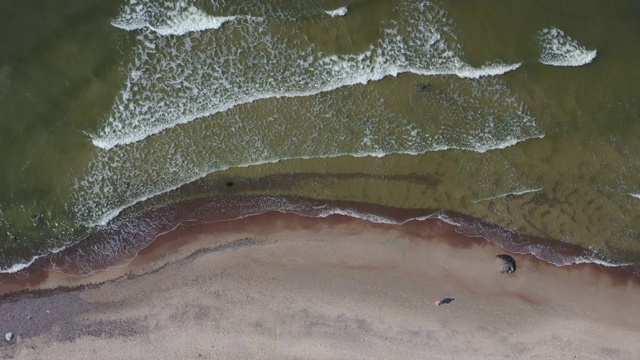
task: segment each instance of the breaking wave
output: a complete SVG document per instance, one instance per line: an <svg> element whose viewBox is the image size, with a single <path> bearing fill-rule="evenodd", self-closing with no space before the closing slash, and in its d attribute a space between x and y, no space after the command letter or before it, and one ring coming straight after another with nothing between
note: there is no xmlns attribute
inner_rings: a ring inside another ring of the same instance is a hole
<svg viewBox="0 0 640 360"><path fill-rule="evenodd" d="M536 192L542 191L544 189L541 187L537 187L535 188L517 190L501 193L493 196L477 199L473 201L475 203L492 200L498 199L504 197L513 196L517 196L526 194Z"/></svg>
<svg viewBox="0 0 640 360"><path fill-rule="evenodd" d="M162 16L152 28L167 33L183 35L166 37L150 31L141 30L137 36L139 44L134 53L132 63L127 70L128 76L125 87L119 95L108 119L91 137L95 146L105 149L136 142L175 126L228 110L239 105L269 98L309 96L405 73L425 75L455 75L465 78L475 78L500 75L518 68L520 64L505 64L499 61L493 61L479 68L472 67L464 61L461 46L457 41L453 25L444 11L433 4L425 1L401 3L398 8L408 20L400 22L389 20L381 31L382 37L367 50L358 54L326 54L304 36L296 38L291 34L303 33L303 29L291 24L294 28L274 30L273 19L230 24L227 30L205 31L195 34L187 31L206 27L200 19L193 25L185 25L185 20L204 17L198 10L187 10L173 17ZM136 18L125 27L136 29L148 26L149 20L140 20L126 12L115 21L124 28L122 18ZM210 20L219 25L221 20ZM176 21L180 26L170 27Z"/></svg>
<svg viewBox="0 0 640 360"><path fill-rule="evenodd" d="M554 27L549 27L538 32L538 37L542 51L540 58L540 62L547 65L560 66L581 66L590 63L596 58L597 50L588 50L559 29Z"/></svg>
<svg viewBox="0 0 640 360"><path fill-rule="evenodd" d="M348 11L347 7L341 7L336 9L328 11L325 11L326 14L332 17L337 17L346 15L348 12Z"/></svg>
<svg viewBox="0 0 640 360"><path fill-rule="evenodd" d="M151 2L143 4L135 0L130 0L129 6L125 6L120 15L110 23L114 26L129 31L144 29L148 29L161 35L184 35L191 32L197 32L212 29L219 29L224 23L242 18L252 18L247 16L213 16L198 8L183 1L173 2Z"/></svg>

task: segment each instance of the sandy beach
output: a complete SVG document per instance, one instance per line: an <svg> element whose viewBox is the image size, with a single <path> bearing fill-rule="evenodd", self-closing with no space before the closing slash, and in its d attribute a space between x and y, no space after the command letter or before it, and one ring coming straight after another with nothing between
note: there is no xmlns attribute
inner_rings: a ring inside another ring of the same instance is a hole
<svg viewBox="0 0 640 360"><path fill-rule="evenodd" d="M415 221L402 225L383 225L336 215L325 218L311 218L279 213L270 213L243 219L182 228L161 237L126 265L84 277L68 277L60 273L39 273L23 279L5 275L0 279L0 332L14 332L14 340L1 342L0 357L23 359L437 359L640 359L640 314L638 308L640 281L621 271L591 264L557 267L528 256L511 254L517 260L517 271L509 275L500 274L501 262L494 256L506 252L483 239L459 236L438 220ZM434 301L453 297L452 303L436 306Z"/></svg>

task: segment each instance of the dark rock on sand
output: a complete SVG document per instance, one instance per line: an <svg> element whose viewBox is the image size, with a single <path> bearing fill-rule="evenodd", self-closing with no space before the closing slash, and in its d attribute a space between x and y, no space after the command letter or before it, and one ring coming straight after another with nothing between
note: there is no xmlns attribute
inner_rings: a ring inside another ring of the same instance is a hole
<svg viewBox="0 0 640 360"><path fill-rule="evenodd" d="M503 264L503 269L499 272L506 274L510 274L516 271L516 263L514 258L508 255L504 254L500 254L495 256L502 260Z"/></svg>

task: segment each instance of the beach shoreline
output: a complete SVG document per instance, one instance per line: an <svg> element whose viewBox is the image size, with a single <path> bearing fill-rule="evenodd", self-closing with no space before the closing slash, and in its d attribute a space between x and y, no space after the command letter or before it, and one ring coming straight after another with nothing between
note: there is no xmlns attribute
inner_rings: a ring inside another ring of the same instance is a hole
<svg viewBox="0 0 640 360"><path fill-rule="evenodd" d="M36 1L6 0L2 59L0 69L0 149L5 154L0 171L0 359L502 359L640 359L640 170L639 73L632 59L640 57L640 7L637 2L384 0L368 1L154 1L66 0L49 6Z"/></svg>
<svg viewBox="0 0 640 360"><path fill-rule="evenodd" d="M231 193L224 195L203 196L157 206L150 209L131 209L120 214L106 225L94 227L90 233L76 242L42 255L27 254L28 261L4 264L5 268L0 274L0 283L16 283L12 274L21 279L28 278L32 284L41 281L43 276L52 272L62 272L69 276L84 277L115 267L123 267L148 247L158 243L167 234L171 237L180 232L180 228L206 224L233 221L273 212L321 218L337 214L381 224L402 225L409 222L442 221L456 233L471 238L480 237L512 253L530 254L546 262L560 266L585 263L591 263L616 268L640 277L640 262L634 254L618 254L612 259L600 252L557 239L529 235L462 213L422 208L399 208L370 203L328 200L317 200L310 198L291 196L244 195ZM0 296L6 291L0 290Z"/></svg>
<svg viewBox="0 0 640 360"><path fill-rule="evenodd" d="M481 238L461 236L440 220L412 221L402 225L380 224L340 215L318 218L273 212L236 220L182 227L160 237L126 265L84 277L71 277L49 272L37 281L26 278L0 285L4 292L11 286L33 289L22 293L4 294L0 309L6 316L2 330L22 335L21 344L3 342L1 355L19 358L66 358L72 353L79 358L89 354L94 358L272 358L515 358L636 358L640 352L640 345L633 341L640 333L640 316L634 311L640 290L640 282L630 274L592 264L557 267L527 255L511 254L519 264L514 274L500 274L501 262L494 257L505 250ZM448 297L455 299L448 305L434 306L433 302Z"/></svg>

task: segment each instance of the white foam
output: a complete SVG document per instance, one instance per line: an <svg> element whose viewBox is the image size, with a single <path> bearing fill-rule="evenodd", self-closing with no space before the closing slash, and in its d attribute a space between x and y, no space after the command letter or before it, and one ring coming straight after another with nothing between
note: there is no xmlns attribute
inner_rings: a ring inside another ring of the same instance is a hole
<svg viewBox="0 0 640 360"><path fill-rule="evenodd" d="M614 263L610 261L596 258L591 256L581 256L570 260L570 264L586 264L590 263L600 265L607 267L623 267L633 265L633 263Z"/></svg>
<svg viewBox="0 0 640 360"><path fill-rule="evenodd" d="M493 200L504 197L511 196L517 196L526 194L536 192L542 191L544 189L541 187L538 187L530 189L525 189L513 191L502 193L499 194L494 196L483 198L477 199L472 202L476 203L484 201Z"/></svg>
<svg viewBox="0 0 640 360"><path fill-rule="evenodd" d="M624 267L634 265L633 263L616 263L609 260L603 259L601 255L594 253L590 255L561 257L553 253L549 253L550 249L539 245L530 244L530 245L525 246L523 250L517 251L509 250L516 253L523 254L530 254L543 261L559 267L583 264L594 264L607 267Z"/></svg>
<svg viewBox="0 0 640 360"><path fill-rule="evenodd" d="M212 173L223 171L233 168L239 168L263 165L282 161L298 159L333 158L345 156L362 157L382 157L393 154L419 155L425 152L398 151L389 153L378 152L366 153L337 153L320 156L311 156L283 157L275 159L267 159L260 161L248 162L223 166L216 168L208 168L192 177L188 177L181 181L165 187L160 187L156 190L151 192L145 192L143 196L136 197L124 204L103 212L98 209L85 209L82 211L91 210L91 212L97 212L97 217L93 216L89 218L92 219L84 224L88 226L103 226L107 224L124 210L136 204L157 196L177 189L185 185L199 180ZM455 149L455 147L441 147L434 149L430 149L430 151L441 151ZM490 150L488 146L487 148L481 148L483 152ZM470 149L463 149L466 150L477 151L477 147ZM497 148L503 148L505 147L498 143ZM447 221L447 217L442 215L443 221ZM456 222L451 224L458 225ZM513 143L510 140L509 144Z"/></svg>
<svg viewBox="0 0 640 360"><path fill-rule="evenodd" d="M195 181L209 174L232 168L254 166L291 159L331 158L342 156L367 157L382 157L391 154L421 155L427 152L454 149L482 152L504 148L525 140L543 136L534 121L499 78L463 79L450 77L440 91L444 96L428 96L424 105L428 111L418 110L420 117L407 117L395 112L406 108L395 109L387 105L395 93L382 94L372 87L344 88L320 96L305 98L281 98L276 101L270 99L270 105L256 113L252 106L238 107L187 127L174 128L164 136L130 144L107 151L101 149L86 171L87 176L78 180L74 192L78 217L90 225L104 225L124 209L137 203ZM421 120L429 111L447 120L439 128L433 129L430 123ZM345 121L356 113L366 121ZM293 129L289 122L293 120L307 126ZM287 127L286 147L282 142L282 131Z"/></svg>
<svg viewBox="0 0 640 360"><path fill-rule="evenodd" d="M364 213L350 209L331 208L324 209L318 214L313 215L313 217L327 217L333 215L342 215L369 221L373 223L397 225L402 225L414 221L422 221L430 219L438 219L455 227L463 226L464 224L454 220L442 212L438 212L425 216L409 218L402 221L398 221L385 217L373 214ZM633 265L633 263L615 263L608 260L597 257L597 254L556 259L555 262L542 255L542 246L532 244L526 247L527 251L521 254L530 254L543 261L558 266L567 266L577 264L595 264L607 267L623 267ZM282 208L287 209L282 213L292 212L301 215L305 215L292 206L283 206Z"/></svg>
<svg viewBox="0 0 640 360"><path fill-rule="evenodd" d="M453 66L441 69L425 69L387 65L383 59L370 60L375 57L373 51L368 51L359 55L353 56L331 56L322 58L317 62L325 64L330 72L343 74L334 77L334 81L318 88L313 88L302 91L268 91L261 93L256 93L235 99L203 111L172 117L172 121L146 125L141 128L137 126L128 128L122 126L120 121L114 121L113 127L106 128L99 134L91 135L93 144L98 147L108 150L118 146L137 142L175 126L188 123L196 119L227 111L235 106L263 99L285 97L297 97L310 96L348 86L380 80L388 76L396 76L401 73L411 73L423 75L455 75L461 78L470 78L475 79L505 74L518 68L522 64L488 64L479 68L475 68L456 60ZM515 139L503 146L505 147L511 146L519 141ZM140 117L132 119L139 125ZM126 90L124 97L130 97ZM481 153L489 149L480 149ZM374 62L368 66L367 62ZM115 132L118 136L112 136Z"/></svg>
<svg viewBox="0 0 640 360"><path fill-rule="evenodd" d="M65 249L66 246L62 247L57 247L50 251L45 254L33 256L31 259L22 263L13 264L10 268L0 268L0 273L15 273L27 268L34 263L37 259L57 253Z"/></svg>
<svg viewBox="0 0 640 360"><path fill-rule="evenodd" d="M192 13L190 14L186 14L184 18L176 19L166 24L160 25L157 27L149 26L150 29L162 35L183 35L190 32L194 32L212 29L219 29L224 23L238 19L236 16L220 17L209 16L205 14Z"/></svg>
<svg viewBox="0 0 640 360"><path fill-rule="evenodd" d="M405 73L425 75L455 75L462 78L476 78L497 76L518 68L520 64L505 64L496 60L476 69L461 60L462 53L449 20L444 12L429 2L406 2L404 11L409 19L400 23L390 22L383 32L383 38L361 54L329 55L321 52L311 43L297 45L289 39L291 31L277 35L273 35L273 29L264 22L234 23L238 32L244 34L241 48L235 39L229 40L214 32L194 36L180 27L172 26L170 31L184 33L181 37L170 39L142 33L138 38L141 42L130 68L126 87L119 96L108 120L91 138L94 145L103 149L112 149L117 146L133 143L181 124L228 110L239 105L269 98L310 96ZM144 22L137 20L130 23L139 25ZM256 72L255 67L261 62L260 71ZM201 44L198 51L195 44Z"/></svg>
<svg viewBox="0 0 640 360"><path fill-rule="evenodd" d="M121 14L110 22L114 26L129 31L143 29L147 28L161 35L184 35L191 32L197 32L212 29L219 29L224 23L242 18L251 18L247 16L213 16L206 13L200 9L183 1L163 3L157 2L151 2L143 4L139 4L136 0L130 0L129 6L125 6Z"/></svg>
<svg viewBox="0 0 640 360"><path fill-rule="evenodd" d="M337 17L346 15L348 12L348 10L346 6L345 7L341 7L333 10L327 11L325 11L326 14L332 17Z"/></svg>
<svg viewBox="0 0 640 360"><path fill-rule="evenodd" d="M328 84L322 88L296 92L270 92L258 93L239 99L222 104L218 107L212 108L205 111L175 117L173 121L146 126L140 131L129 131L121 126L119 122L115 122L113 127L104 129L100 134L90 135L95 146L107 150L123 145L129 144L143 140L148 137L179 125L185 124L197 119L224 112L236 106L264 99L284 97L300 97L316 95L320 93L332 91L342 87L368 83L370 81L376 81L388 76L396 76L401 73L411 73L423 75L455 75L461 78L470 78L477 79L483 77L500 75L519 68L520 64L509 64L501 66L491 66L479 68L464 65L456 69L448 69L430 70L390 67L383 69L376 69L369 74L363 74L359 73L355 76ZM333 56L324 60L334 63L334 70L342 68L348 69L353 67L352 64L338 60L334 62ZM517 143L517 138L502 145L504 149ZM491 149L478 148L478 152L484 152ZM110 135L118 132L117 136ZM136 118L136 122L142 119Z"/></svg>
<svg viewBox="0 0 640 360"><path fill-rule="evenodd" d="M324 209L318 214L313 216L326 217L333 215L342 215L365 220L375 223L397 225L402 225L414 221L422 221L430 219L438 219L455 227L460 227L465 225L453 219L442 212L438 212L428 215L410 218L402 221L398 221L382 216L372 214L364 213L348 209L331 208ZM633 265L633 263L617 263L604 259L596 253L592 255L579 256L557 259L555 262L551 259L547 258L542 254L546 248L539 245L530 244L532 245L526 246L526 252L517 252L515 253L530 254L543 261L558 266L567 266L577 264L595 264L607 267L623 267ZM281 207L287 210L282 212L292 212L300 215L304 215L293 206L285 206ZM503 246L500 243L495 245Z"/></svg>
<svg viewBox="0 0 640 360"><path fill-rule="evenodd" d="M209 169L192 177L187 178L183 181L170 186L161 188L157 191L146 193L142 196L137 197L125 204L103 212L97 211L98 215L90 218L85 223L86 226L105 226L124 210L137 204L157 196L177 189L185 185L196 181L203 178L211 173L228 170L232 166L224 166L219 168ZM234 168L241 168L276 163L282 161L297 159L311 159L316 157L292 157L290 158L283 158L238 164L235 165ZM352 154L341 153L325 156L322 158L332 158L344 156L365 157L369 156L376 157L383 157L389 155L384 153L360 154ZM97 209L85 209L80 212L86 212L86 210L99 210ZM347 215L349 214L337 212L334 214L340 214ZM335 213L328 212L326 216L330 215ZM381 220L380 222L391 223L391 222Z"/></svg>
<svg viewBox="0 0 640 360"><path fill-rule="evenodd" d="M554 27L550 27L542 30L538 33L538 37L542 51L540 58L540 62L547 65L560 66L581 66L592 62L595 58L597 54L597 50L588 50L559 29Z"/></svg>
<svg viewBox="0 0 640 360"><path fill-rule="evenodd" d="M90 226L105 225L126 208L222 170L265 164L291 159L331 158L340 156L381 157L391 154L419 155L427 152L453 149L483 152L509 147L526 140L545 136L526 108L500 78L492 75L514 70L518 65L491 62L474 69L460 60L448 20L434 8L415 8L416 2L406 1L410 17L405 29L390 23L380 43L357 55L319 55L314 47L291 48L284 35L273 34L273 28L264 22L233 24L244 37L244 47L237 47L237 39L226 39L219 31L173 38L146 32L139 37L155 46L140 45L130 69L126 88L116 102L104 132L93 140L107 151L98 149L86 172L74 185L74 210L79 221ZM351 86L404 72L416 72L435 75L449 74L454 76L429 79L439 83L435 92L421 94L414 88L408 89L422 104L414 110L396 104L397 92L369 86ZM253 64L270 63L258 72L244 65L239 56ZM211 113L206 121L195 121L188 126L172 127L177 123L188 122ZM215 40L215 45L206 52L193 50L199 44L209 45ZM164 134L140 141L147 134L167 129ZM240 106L263 98L270 98L262 104ZM291 126L291 120L306 126Z"/></svg>
<svg viewBox="0 0 640 360"><path fill-rule="evenodd" d="M450 224L456 225L456 232L466 236L470 236L481 237L511 252L519 254L529 254L541 260L559 267L580 264L595 264L608 267L623 267L633 265L633 263L616 263L607 259L602 254L591 249L583 251L583 255L569 255L562 256L557 253L553 246L519 241L514 241L512 237L516 234L512 230L503 228L487 227L475 222L464 220L460 223L444 220Z"/></svg>
<svg viewBox="0 0 640 360"><path fill-rule="evenodd" d="M461 226L462 224L452 219L448 216L445 214L441 213L437 213L432 216L434 218L440 219L442 221L450 225L457 226ZM424 220L422 219L417 219L420 220Z"/></svg>
<svg viewBox="0 0 640 360"><path fill-rule="evenodd" d="M458 64L457 68L447 69L441 69L434 71L426 71L422 69L412 68L414 69L407 69L407 72L423 75L455 75L461 78L470 78L477 79L483 77L488 77L501 75L518 69L522 63L506 64L499 62L493 62L477 68L471 66L463 63Z"/></svg>

